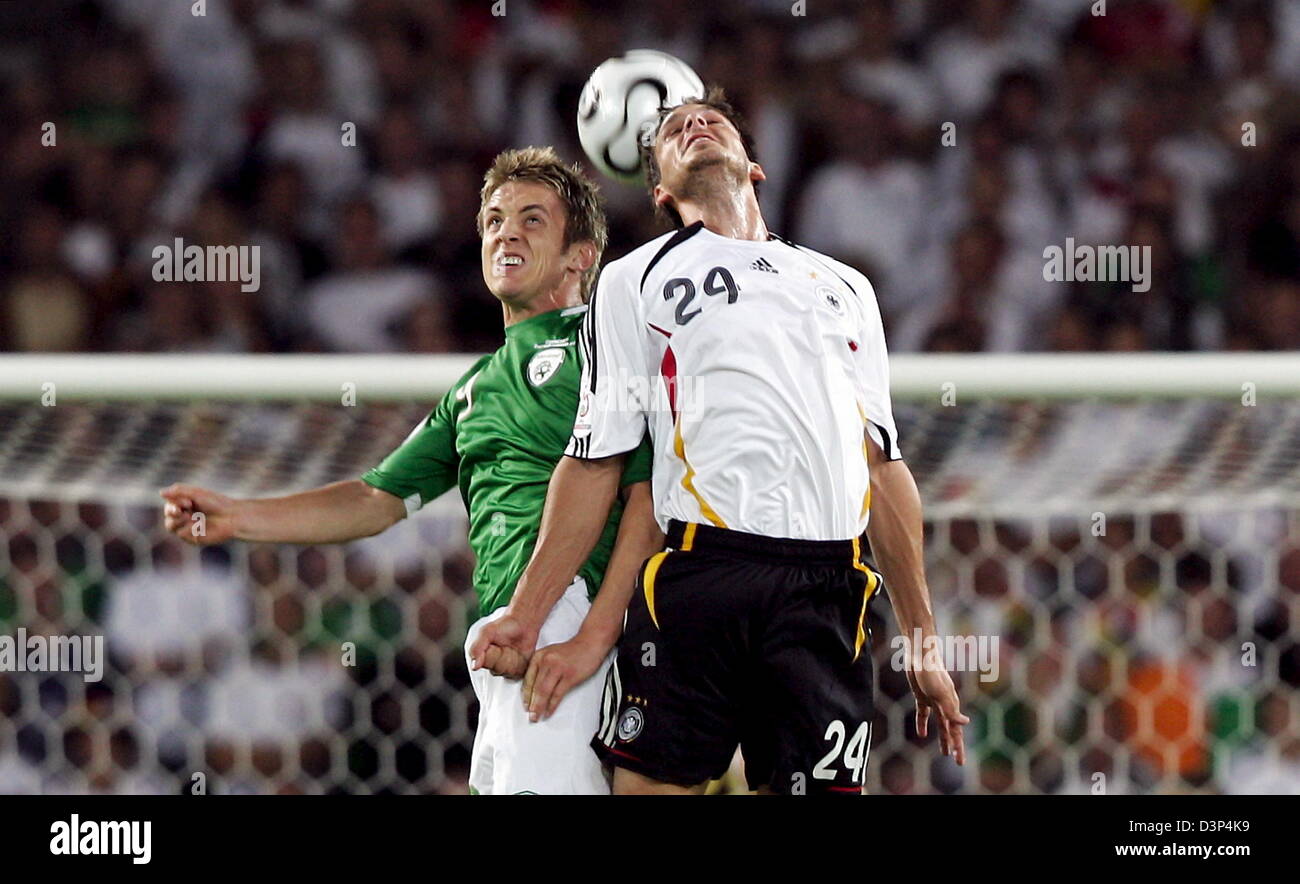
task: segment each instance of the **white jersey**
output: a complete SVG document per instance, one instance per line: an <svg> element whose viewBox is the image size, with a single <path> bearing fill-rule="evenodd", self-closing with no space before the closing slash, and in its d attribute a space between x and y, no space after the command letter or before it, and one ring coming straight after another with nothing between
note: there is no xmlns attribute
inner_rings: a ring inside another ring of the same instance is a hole
<svg viewBox="0 0 1300 884"><path fill-rule="evenodd" d="M875 293L865 277L845 264L777 238L754 242L723 237L697 223L656 239L603 267L579 340L584 362L579 409L566 454L590 460L627 452L638 446L648 426L654 446L653 493L657 521L665 531L670 518L779 538L842 540L858 536L866 529L870 496L865 430L890 460L901 458L891 406L886 346Z"/></svg>

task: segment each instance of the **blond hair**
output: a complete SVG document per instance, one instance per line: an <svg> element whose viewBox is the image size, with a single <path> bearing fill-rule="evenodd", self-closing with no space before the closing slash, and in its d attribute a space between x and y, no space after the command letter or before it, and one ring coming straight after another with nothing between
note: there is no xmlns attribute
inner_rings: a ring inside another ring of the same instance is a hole
<svg viewBox="0 0 1300 884"><path fill-rule="evenodd" d="M480 211L476 219L476 230L483 237L483 211L494 192L506 183L513 181L529 181L546 185L556 193L565 208L565 216L563 245L566 249L575 242L588 241L594 244L596 252L594 261L581 280L581 296L586 300L597 275L602 254L607 244L607 224L600 190L582 173L578 164L566 165L551 146L505 150L497 155L484 177L481 193Z"/></svg>

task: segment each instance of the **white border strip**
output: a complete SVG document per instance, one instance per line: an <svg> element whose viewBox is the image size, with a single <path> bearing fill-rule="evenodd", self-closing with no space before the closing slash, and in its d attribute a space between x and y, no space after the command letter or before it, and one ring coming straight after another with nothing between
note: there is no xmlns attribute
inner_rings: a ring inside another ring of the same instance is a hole
<svg viewBox="0 0 1300 884"><path fill-rule="evenodd" d="M477 355L193 355L79 354L75 355L0 355L0 400L39 402L51 383L58 401L228 400L237 401L280 400L338 401L351 388L359 401L422 401L442 395L470 368ZM1300 396L1300 351L1277 353L1121 354L900 354L891 357L892 393L896 400L961 403L981 399L1168 398L1240 398L1250 389L1259 401L1278 396Z"/></svg>

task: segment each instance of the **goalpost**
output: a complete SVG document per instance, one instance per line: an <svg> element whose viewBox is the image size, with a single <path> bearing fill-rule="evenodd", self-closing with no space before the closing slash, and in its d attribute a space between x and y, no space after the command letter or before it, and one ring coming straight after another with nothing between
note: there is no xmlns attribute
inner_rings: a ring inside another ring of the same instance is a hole
<svg viewBox="0 0 1300 884"><path fill-rule="evenodd" d="M462 789L472 737L472 701L461 646L472 603L463 509L453 492L375 539L321 548L239 544L199 551L162 533L157 488L181 480L236 496L277 494L360 475L397 445L474 360L470 356L0 356L0 636L104 636L103 680L55 670L0 671L0 791L433 792ZM1059 792L1300 791L1300 502L1300 354L1205 354L895 355L890 364L901 446L925 501L927 574L970 725L967 768L959 770L913 733L906 679L890 665L896 631L884 601L872 605L879 692L867 778L871 792Z"/></svg>

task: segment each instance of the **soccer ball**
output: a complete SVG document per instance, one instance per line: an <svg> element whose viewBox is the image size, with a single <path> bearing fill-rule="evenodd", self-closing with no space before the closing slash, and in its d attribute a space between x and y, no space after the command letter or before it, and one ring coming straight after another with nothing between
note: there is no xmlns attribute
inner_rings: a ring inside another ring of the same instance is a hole
<svg viewBox="0 0 1300 884"><path fill-rule="evenodd" d="M638 147L643 134L655 123L660 106L675 106L690 98L704 97L704 87L700 78L688 65L671 55L653 50L633 50L620 57L608 59L596 68L583 88L578 105L577 124L580 143L589 159L600 171L614 179L629 183L639 182L642 173Z"/></svg>

